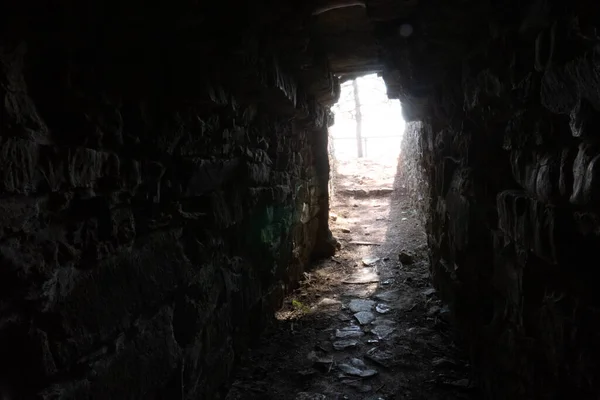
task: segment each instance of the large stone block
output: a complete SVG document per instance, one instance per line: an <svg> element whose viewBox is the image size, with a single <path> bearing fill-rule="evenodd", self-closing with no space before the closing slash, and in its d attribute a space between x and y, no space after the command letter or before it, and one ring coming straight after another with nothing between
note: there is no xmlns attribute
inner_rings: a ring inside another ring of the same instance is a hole
<svg viewBox="0 0 600 400"><path fill-rule="evenodd" d="M578 154L578 150L572 147L563 148L560 155L560 167L559 188L561 196L566 199L570 198L573 192L574 176L574 171L573 167L575 159Z"/></svg>
<svg viewBox="0 0 600 400"><path fill-rule="evenodd" d="M29 194L35 192L37 188L37 173L36 168L39 156L39 146L33 142L28 140L8 138L0 142L0 190L5 193L10 193Z"/></svg>
<svg viewBox="0 0 600 400"><path fill-rule="evenodd" d="M580 97L587 99L596 110L600 109L600 64L594 54L596 50L594 49L589 52L567 63L565 70L566 75L571 79L578 91Z"/></svg>
<svg viewBox="0 0 600 400"><path fill-rule="evenodd" d="M599 183L599 172L600 163L597 162L600 160L600 150L597 145L582 142L579 146L578 152L573 164L573 185L572 194L570 198L571 203L579 205L585 205L589 204L593 201L598 199L598 191L597 187Z"/></svg>
<svg viewBox="0 0 600 400"><path fill-rule="evenodd" d="M567 74L563 68L558 67L554 67L546 70L543 76L541 86L541 104L552 112L562 114L569 114L573 108L577 105L579 94L577 86Z"/></svg>
<svg viewBox="0 0 600 400"><path fill-rule="evenodd" d="M444 201L448 224L448 234L452 241L454 247L458 250L465 250L471 241L470 235L474 233L472 222L472 204L468 197L470 193L470 189L473 183L471 172L469 169L461 168L457 168L454 173L450 186Z"/></svg>
<svg viewBox="0 0 600 400"><path fill-rule="evenodd" d="M536 194L537 176L540 166L537 152L529 150L513 150L510 156L513 176L516 182L522 187L530 193Z"/></svg>
<svg viewBox="0 0 600 400"><path fill-rule="evenodd" d="M27 50L27 43L24 41L19 43L13 48L4 45L0 52L0 89L0 120L3 125L2 130L2 135L8 135L30 140L40 143L49 143L49 130L45 123L40 116L35 102L29 94L26 80L24 75L25 71Z"/></svg>
<svg viewBox="0 0 600 400"><path fill-rule="evenodd" d="M547 202L555 202L559 200L560 196L559 182L560 176L560 158L555 154L545 154L538 159L539 165L536 180L536 189L535 194L540 201Z"/></svg>
<svg viewBox="0 0 600 400"><path fill-rule="evenodd" d="M74 187L79 188L92 187L98 179L103 177L107 172L105 168L111 166L106 166L110 158L108 153L100 152L92 149L82 148L77 148L70 151L68 157L67 172L70 184Z"/></svg>
<svg viewBox="0 0 600 400"><path fill-rule="evenodd" d="M573 174L571 166L567 165L569 157L569 148L565 148L563 152L551 151L545 151L537 149L531 149L513 150L510 157L512 173L516 182L531 195L543 202L558 203L565 198L564 194L567 190L566 183L569 179L569 174Z"/></svg>
<svg viewBox="0 0 600 400"><path fill-rule="evenodd" d="M57 192L64 188L73 186L68 177L68 149L55 146L42 146L39 150L39 161L37 167L40 176L39 177L42 187L51 192Z"/></svg>
<svg viewBox="0 0 600 400"><path fill-rule="evenodd" d="M536 200L526 193L517 191L504 191L498 195L499 228L524 250L530 251L548 263L557 264L562 255L560 244L569 234L561 210Z"/></svg>

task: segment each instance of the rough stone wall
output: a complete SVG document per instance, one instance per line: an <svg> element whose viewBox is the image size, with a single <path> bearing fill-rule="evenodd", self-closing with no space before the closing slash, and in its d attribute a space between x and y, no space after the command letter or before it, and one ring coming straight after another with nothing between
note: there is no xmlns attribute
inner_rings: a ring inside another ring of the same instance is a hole
<svg viewBox="0 0 600 400"><path fill-rule="evenodd" d="M423 119L421 142L424 166L430 186L428 229L433 281L453 310L453 315L469 345L476 375L487 399L591 399L600 397L599 367L600 347L600 298L597 291L600 227L598 195L600 186L598 134L600 115L599 11L596 3L551 1L526 3L503 1L490 11L484 30L472 32L477 39L460 63L450 64L425 97L423 112L413 119Z"/></svg>
<svg viewBox="0 0 600 400"><path fill-rule="evenodd" d="M178 9L175 5L143 12L121 5L44 6L25 3L2 11L0 53L0 319L0 388L19 398L72 399L140 398L212 399L226 380L235 358L279 306L286 291L295 286L310 258L332 252L328 222L327 114L291 70L278 60L278 50L242 25L234 31L237 15L220 18L231 10Z"/></svg>
<svg viewBox="0 0 600 400"><path fill-rule="evenodd" d="M404 191L408 196L408 200L420 219L425 223L429 210L429 184L423 162L423 151L421 138L424 134L423 131L424 127L421 122L413 121L406 123L406 127L402 138L401 147L401 152L398 160L397 173L395 184L395 189Z"/></svg>

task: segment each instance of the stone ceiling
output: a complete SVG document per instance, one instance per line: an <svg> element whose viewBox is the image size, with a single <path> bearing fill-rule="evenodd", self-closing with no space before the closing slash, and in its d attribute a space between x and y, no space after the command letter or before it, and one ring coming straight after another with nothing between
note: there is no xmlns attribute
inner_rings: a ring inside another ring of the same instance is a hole
<svg viewBox="0 0 600 400"><path fill-rule="evenodd" d="M305 4L304 12L313 11L304 23L310 32L310 41L318 43L318 47L325 56L330 70L343 81L365 73L378 72L386 81L390 98L400 98L405 106L405 116L409 119L418 118L422 104L436 83L444 79L447 66L462 58L470 47L482 37L477 32L489 32L491 7L489 3L466 0L443 1L439 0L420 1L416 0L401 1L377 0L357 1L353 0L317 1L309 7Z"/></svg>

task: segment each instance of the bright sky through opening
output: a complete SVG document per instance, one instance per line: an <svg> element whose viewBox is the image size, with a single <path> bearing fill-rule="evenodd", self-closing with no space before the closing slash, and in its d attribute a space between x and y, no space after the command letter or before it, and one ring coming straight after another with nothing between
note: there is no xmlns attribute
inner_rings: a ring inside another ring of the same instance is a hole
<svg viewBox="0 0 600 400"><path fill-rule="evenodd" d="M395 161L400 153L401 140L405 127L405 122L402 117L400 102L396 100L391 100L387 98L384 80L375 74L371 74L357 79L361 106L363 147L364 159ZM335 123L330 129L330 138L332 142L336 159L351 159L357 157L356 124L354 116L355 107L352 80L342 84L340 100L332 109L335 115Z"/></svg>

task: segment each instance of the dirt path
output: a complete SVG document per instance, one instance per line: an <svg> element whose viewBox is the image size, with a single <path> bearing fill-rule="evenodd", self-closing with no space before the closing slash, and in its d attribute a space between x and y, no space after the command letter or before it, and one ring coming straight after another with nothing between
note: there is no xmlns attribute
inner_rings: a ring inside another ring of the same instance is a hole
<svg viewBox="0 0 600 400"><path fill-rule="evenodd" d="M363 162L359 165L337 165L346 175L337 174L335 180L336 192L331 209L331 228L343 247L336 256L317 265L307 276L301 287L287 299L284 308L278 312L276 324L262 336L261 341L242 361L226 399L295 399L299 400L350 399L475 399L474 389L470 387L468 365L460 358L461 352L453 343L448 320L448 312L439 301L429 282L425 232L399 190L393 191L395 170L374 163Z"/></svg>

